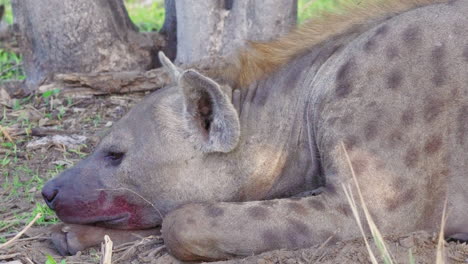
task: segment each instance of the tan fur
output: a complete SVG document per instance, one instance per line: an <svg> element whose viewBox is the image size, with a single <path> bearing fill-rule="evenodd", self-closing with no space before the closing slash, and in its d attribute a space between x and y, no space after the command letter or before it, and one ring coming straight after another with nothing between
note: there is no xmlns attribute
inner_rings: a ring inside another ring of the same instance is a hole
<svg viewBox="0 0 468 264"><path fill-rule="evenodd" d="M366 0L357 2L348 0L343 0L340 4L336 12L325 11L283 37L273 41L264 43L258 42L252 42L245 48L239 51L236 57L224 67L215 70L214 76L221 76L229 83L237 87L246 87L251 83L274 71L317 44L353 29L354 27L372 24L373 21L386 17L393 16L416 7L439 3L447 2L447 0Z"/></svg>

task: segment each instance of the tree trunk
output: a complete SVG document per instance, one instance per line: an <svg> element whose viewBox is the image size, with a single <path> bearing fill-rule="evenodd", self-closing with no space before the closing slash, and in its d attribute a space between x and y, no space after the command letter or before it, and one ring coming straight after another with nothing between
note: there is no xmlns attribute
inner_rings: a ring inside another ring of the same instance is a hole
<svg viewBox="0 0 468 264"><path fill-rule="evenodd" d="M228 54L244 44L247 40L256 41L267 41L275 38L290 31L292 27L296 24L297 16L297 1L293 0L244 0L240 1L228 0L205 0L201 1L181 0L176 1L177 17L177 61L183 64L192 63L211 56Z"/></svg>
<svg viewBox="0 0 468 264"><path fill-rule="evenodd" d="M165 76L159 76L142 81L147 76L153 76L153 72L147 74L143 72L158 66L157 51L162 50L172 59L177 55L177 62L191 64L207 58L226 55L245 44L245 40L262 41L270 40L287 32L295 25L297 16L297 0L203 0L198 1L180 0L165 0L166 18L161 33L139 33L129 18L122 0L12 0L15 19L14 27L23 56L23 63L26 75L26 92L36 90L39 86L54 81L65 88L76 89L76 82L64 79L53 80L53 75L59 73L80 76L81 84L92 89L97 89L101 92L124 92L142 90L137 86L141 83L164 85ZM121 81L111 83L117 87L100 86L101 81L112 76ZM157 89L149 85L145 85L145 89Z"/></svg>
<svg viewBox="0 0 468 264"><path fill-rule="evenodd" d="M163 50L166 56L172 60L176 58L177 50L177 26L176 7L175 0L166 0L164 5L165 9L165 20L163 25L159 33L166 37L166 44Z"/></svg>
<svg viewBox="0 0 468 264"><path fill-rule="evenodd" d="M158 44L165 41L149 34L138 33L136 28L129 18L122 0L13 0L12 4L19 45L22 52L25 72L27 76L26 86L30 91L35 90L38 86L51 79L52 74L61 73L79 72L84 73L110 71L135 70L148 70L156 65L156 53L160 48Z"/></svg>

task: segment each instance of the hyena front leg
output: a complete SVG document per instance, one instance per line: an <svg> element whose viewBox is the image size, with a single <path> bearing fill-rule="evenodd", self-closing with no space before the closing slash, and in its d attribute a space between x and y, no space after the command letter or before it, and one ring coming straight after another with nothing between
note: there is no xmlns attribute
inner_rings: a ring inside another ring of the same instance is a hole
<svg viewBox="0 0 468 264"><path fill-rule="evenodd" d="M170 253L179 259L187 261L202 260L221 260L239 256L246 256L281 248L288 249L302 248L322 243L330 237L335 240L339 240L345 237L358 237L358 229L352 215L351 210L344 196L335 192L326 191L320 195L300 198L290 198L274 200L232 203L188 204L170 213L163 221L162 232L165 243Z"/></svg>
<svg viewBox="0 0 468 264"><path fill-rule="evenodd" d="M104 240L104 236L108 235L113 242L115 246L128 242L131 242L150 235L160 235L160 229L158 228L143 230L121 230L104 228L95 226L71 224L58 224L50 228L51 235L50 239L59 253L63 256L68 255L74 255L79 251L92 247L100 245Z"/></svg>

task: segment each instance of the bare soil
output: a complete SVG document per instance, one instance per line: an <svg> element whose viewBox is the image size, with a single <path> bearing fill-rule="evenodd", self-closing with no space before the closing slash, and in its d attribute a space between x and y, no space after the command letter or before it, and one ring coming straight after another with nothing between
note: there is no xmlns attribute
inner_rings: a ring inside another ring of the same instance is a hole
<svg viewBox="0 0 468 264"><path fill-rule="evenodd" d="M144 94L134 94L123 96L108 96L73 98L64 98L53 96L47 98L36 96L18 103L11 100L0 103L2 111L0 115L0 163L0 243L9 240L26 226L39 210L37 205L44 207L40 191L44 182L62 170L71 166L91 151L108 128L128 111L131 106L140 101ZM240 259L229 260L228 263L370 263L369 255L362 239L353 240L315 246L310 248L291 251L279 250ZM46 216L38 222L9 247L0 250L0 263L8 263L16 260L22 263L45 263L49 255L59 263L63 258L57 254L48 238L48 228L57 221L52 214L45 212ZM397 263L410 263L410 250L416 263L435 263L437 235L421 231L409 234L389 236L385 238L392 255ZM113 263L180 263L167 253L160 237L151 237L114 248ZM447 263L468 263L468 245L451 242L446 244L446 255ZM102 254L99 248L87 250L65 258L67 264L76 263L99 263ZM42 145L38 140L58 134L65 136L77 135L86 137L86 141L78 147L65 142L50 140ZM31 148L31 141L37 144Z"/></svg>

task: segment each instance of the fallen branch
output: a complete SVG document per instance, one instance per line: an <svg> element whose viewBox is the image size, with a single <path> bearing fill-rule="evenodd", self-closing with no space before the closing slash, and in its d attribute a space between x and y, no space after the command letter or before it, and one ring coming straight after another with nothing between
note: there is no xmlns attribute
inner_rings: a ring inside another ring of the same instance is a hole
<svg viewBox="0 0 468 264"><path fill-rule="evenodd" d="M159 68L144 72L113 72L91 73L87 74L83 73L55 74L53 82L39 87L38 91L42 93L55 89L60 89L65 96L94 95L98 95L116 93L120 94L125 93L152 91L165 86L171 82L169 76L163 69Z"/></svg>
<svg viewBox="0 0 468 264"><path fill-rule="evenodd" d="M12 259L16 257L22 255L19 253L14 253L12 254L0 255L0 259L1 261L9 259Z"/></svg>
<svg viewBox="0 0 468 264"><path fill-rule="evenodd" d="M66 131L62 130L45 128L41 127L36 127L38 128L32 128L30 132L30 135L40 137L52 135L66 135L77 134L80 132L76 131Z"/></svg>
<svg viewBox="0 0 468 264"><path fill-rule="evenodd" d="M11 245L25 233L38 219L42 216L41 213L38 213L32 221L22 230L14 237L8 241L3 244L0 245L0 249L3 249L8 247Z"/></svg>

